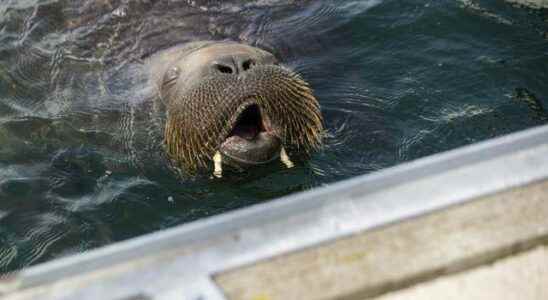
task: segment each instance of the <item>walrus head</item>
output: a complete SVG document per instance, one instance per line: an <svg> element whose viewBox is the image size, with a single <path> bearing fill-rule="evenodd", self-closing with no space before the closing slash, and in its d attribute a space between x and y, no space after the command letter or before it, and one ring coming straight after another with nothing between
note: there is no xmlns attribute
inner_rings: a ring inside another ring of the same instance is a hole
<svg viewBox="0 0 548 300"><path fill-rule="evenodd" d="M309 86L298 74L279 64L276 58L269 52L243 44L228 42L198 42L186 47L181 51L167 54L170 58L158 72L156 79L160 97L167 110L164 138L167 152L171 159L184 169L193 171L205 167L213 161L215 166L215 175L221 176L221 161L242 166L264 164L279 157L289 166L293 165L287 155L286 148L300 152L308 153L320 146L323 127L319 106Z"/></svg>

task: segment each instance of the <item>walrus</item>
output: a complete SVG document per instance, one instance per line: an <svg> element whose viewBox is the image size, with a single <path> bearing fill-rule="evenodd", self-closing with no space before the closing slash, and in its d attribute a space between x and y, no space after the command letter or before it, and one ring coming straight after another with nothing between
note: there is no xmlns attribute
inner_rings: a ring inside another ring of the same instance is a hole
<svg viewBox="0 0 548 300"><path fill-rule="evenodd" d="M222 177L223 164L241 167L246 167L264 164L280 159L289 168L294 165L287 153L302 153L307 155L321 146L323 123L319 105L308 83L299 75L281 64L272 53L249 45L230 41L198 41L170 48L151 56L146 62L155 90L157 105L165 109L164 144L167 156L180 168L189 172L193 172L213 166L213 176Z"/></svg>
<svg viewBox="0 0 548 300"><path fill-rule="evenodd" d="M48 30L63 33L62 41L52 49L22 46L12 53L17 61L15 74L22 74L22 80L34 79L28 89L17 89L21 99L33 99L30 110L59 117L78 132L105 132L108 137L98 143L84 139L73 142L72 136L57 139L58 143L49 148L61 149L87 144L121 155L113 169L137 168L142 175L154 166L173 170L184 177L213 169L216 176L221 176L223 167L228 165L243 168L265 164L279 159L289 168L297 158L305 157L320 147L322 141L323 121L318 103L308 83L282 61L285 57L290 64L292 57L283 41L255 31L258 18L266 11L286 13L307 8L308 1L219 1L193 1L186 3L175 1L112 1L87 0L82 2L52 1L38 7L36 14L48 21Z"/></svg>

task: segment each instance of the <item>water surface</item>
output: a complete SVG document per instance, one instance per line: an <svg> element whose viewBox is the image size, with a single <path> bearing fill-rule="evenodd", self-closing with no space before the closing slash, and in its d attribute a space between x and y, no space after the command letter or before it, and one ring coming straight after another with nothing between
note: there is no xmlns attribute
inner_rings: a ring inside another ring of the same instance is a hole
<svg viewBox="0 0 548 300"><path fill-rule="evenodd" d="M410 0L316 1L232 1L6 0L0 2L0 274L27 266L228 211L399 164L406 161L546 123L548 98L548 14L544 11L515 8L501 1ZM243 173L232 173L217 181L205 176L182 180L167 166L161 151L159 130L151 120L151 91L141 62L152 53L177 44L201 39L242 41L274 52L286 65L302 74L311 84L322 107L328 133L323 150L291 170L278 163Z"/></svg>

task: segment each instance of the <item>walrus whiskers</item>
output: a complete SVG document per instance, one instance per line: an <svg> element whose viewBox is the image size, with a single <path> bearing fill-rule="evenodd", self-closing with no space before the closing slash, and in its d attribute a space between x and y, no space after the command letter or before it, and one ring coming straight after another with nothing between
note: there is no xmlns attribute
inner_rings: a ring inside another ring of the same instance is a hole
<svg viewBox="0 0 548 300"><path fill-rule="evenodd" d="M261 111L273 120L274 124L278 129L277 133L281 139L284 145L308 152L319 147L323 130L321 115L316 100L307 84L296 73L277 66L258 66L263 76L255 78L250 76L244 80L235 78L208 79L185 95L181 95L171 104L176 104L178 108L171 111L172 118L168 118L168 127L177 128L177 136L166 135L166 142L181 144L176 147L170 147L170 155L178 160L185 169L195 170L206 165L207 157L213 158L221 143L226 139L237 120L242 104L250 99L261 107ZM282 90L273 90L266 84L270 82L278 82ZM199 107L194 104L197 94L206 105ZM209 92L213 87L225 91L225 95ZM288 159L286 165L291 168L294 164Z"/></svg>

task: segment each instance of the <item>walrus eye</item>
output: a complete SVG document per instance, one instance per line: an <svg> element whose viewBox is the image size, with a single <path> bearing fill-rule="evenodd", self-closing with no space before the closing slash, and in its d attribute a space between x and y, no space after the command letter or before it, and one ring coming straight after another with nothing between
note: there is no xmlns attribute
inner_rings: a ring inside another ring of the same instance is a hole
<svg viewBox="0 0 548 300"><path fill-rule="evenodd" d="M180 73L180 69L177 67L171 67L165 74L163 84L168 84L174 81L178 78Z"/></svg>

